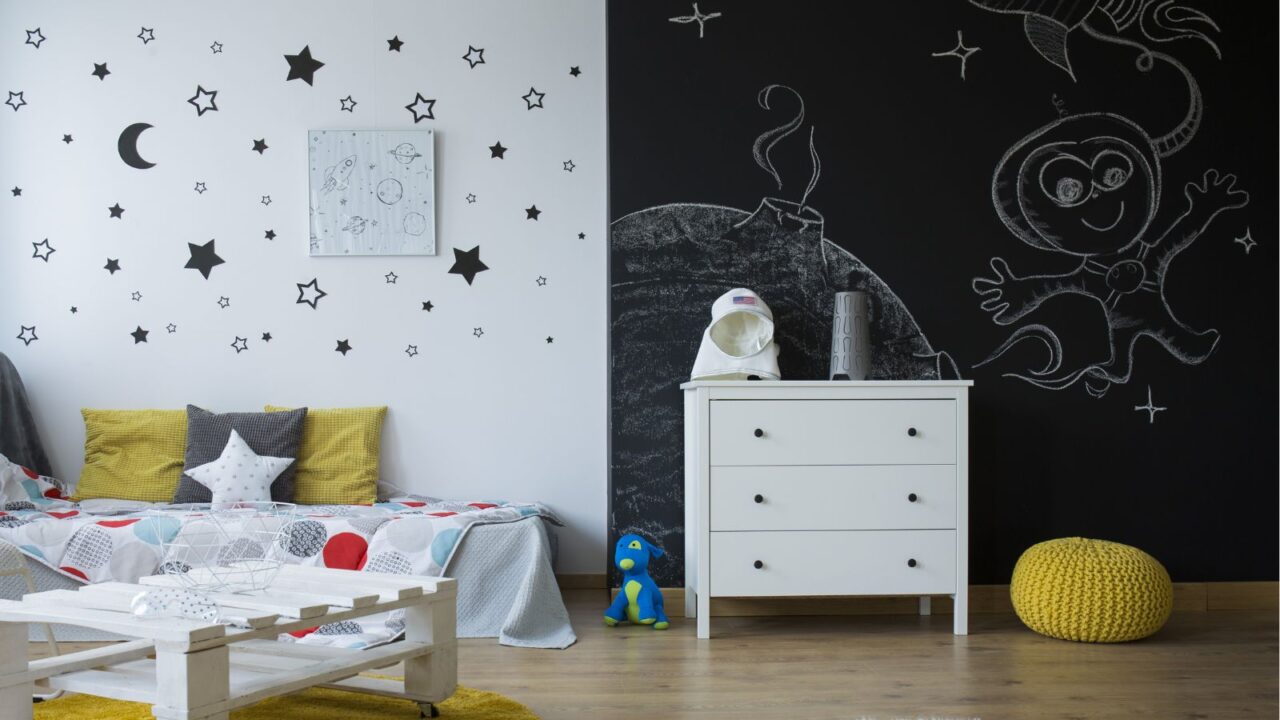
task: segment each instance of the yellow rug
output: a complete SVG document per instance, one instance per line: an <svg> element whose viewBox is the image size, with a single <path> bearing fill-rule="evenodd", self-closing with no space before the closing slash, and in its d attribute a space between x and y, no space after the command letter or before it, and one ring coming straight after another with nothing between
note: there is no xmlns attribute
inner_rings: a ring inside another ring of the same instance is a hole
<svg viewBox="0 0 1280 720"><path fill-rule="evenodd" d="M268 699L257 704L231 713L232 720L331 720L338 717L344 720L417 720L420 715L416 702L327 689L311 689L296 694ZM35 720L154 720L149 705L82 695L71 695L34 705ZM527 706L499 694L460 686L453 697L439 705L442 720L539 720Z"/></svg>

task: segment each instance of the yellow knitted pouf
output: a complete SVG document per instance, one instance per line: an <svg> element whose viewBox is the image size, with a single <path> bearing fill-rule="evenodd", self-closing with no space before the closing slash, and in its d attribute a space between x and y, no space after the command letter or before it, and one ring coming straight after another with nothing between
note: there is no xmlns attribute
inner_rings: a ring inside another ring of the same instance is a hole
<svg viewBox="0 0 1280 720"><path fill-rule="evenodd" d="M1172 585L1167 571L1156 559L1139 549L1119 543L1076 537L1039 542L1024 552L1015 566L1010 589L1012 602L1017 616L1031 630L1054 638L1085 642L1123 642L1147 637L1158 631L1167 621L1172 611Z"/></svg>

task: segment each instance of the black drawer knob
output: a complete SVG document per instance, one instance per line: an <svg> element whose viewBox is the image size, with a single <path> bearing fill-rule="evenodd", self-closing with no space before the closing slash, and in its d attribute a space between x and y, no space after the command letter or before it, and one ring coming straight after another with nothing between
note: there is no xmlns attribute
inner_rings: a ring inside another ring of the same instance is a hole
<svg viewBox="0 0 1280 720"><path fill-rule="evenodd" d="M763 562L759 560L755 560L757 561L754 561L753 565L755 569L762 569L763 567Z"/></svg>
<svg viewBox="0 0 1280 720"><path fill-rule="evenodd" d="M909 427L907 433L909 436L914 437L918 435L918 430L914 427Z"/></svg>
<svg viewBox="0 0 1280 720"><path fill-rule="evenodd" d="M754 502L758 504L760 504L764 502L764 498L762 494L758 494L754 495Z"/></svg>
<svg viewBox="0 0 1280 720"><path fill-rule="evenodd" d="M916 567L918 563L917 562L914 558L907 560L907 563L908 567L912 567L912 568Z"/></svg>
<svg viewBox="0 0 1280 720"><path fill-rule="evenodd" d="M907 497L908 501L913 503L917 502L918 498L918 496L914 493L910 493Z"/></svg>
<svg viewBox="0 0 1280 720"><path fill-rule="evenodd" d="M754 430L754 436L758 438L763 437L764 433L763 429L758 428Z"/></svg>

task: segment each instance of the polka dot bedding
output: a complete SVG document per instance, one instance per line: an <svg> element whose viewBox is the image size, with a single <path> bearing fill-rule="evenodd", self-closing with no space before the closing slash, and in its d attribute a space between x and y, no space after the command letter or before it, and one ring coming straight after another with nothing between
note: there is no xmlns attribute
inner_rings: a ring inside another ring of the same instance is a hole
<svg viewBox="0 0 1280 720"><path fill-rule="evenodd" d="M461 502L418 496L405 496L367 506L337 505L299 506L297 516L276 539L289 562L302 565L398 574L444 576L456 549L471 525L505 523L541 517L560 525L560 521L541 504L500 501ZM67 489L60 483L0 457L0 539L18 547L25 555L81 582L136 582L138 577L162 572L163 544L183 533L184 521L181 515L158 515L146 510L110 515L94 514L65 499ZM354 648L378 645L394 640L403 630L403 610L300 631L281 638L298 643ZM222 548L229 558L263 557L267 551L247 538L237 538L238 546Z"/></svg>

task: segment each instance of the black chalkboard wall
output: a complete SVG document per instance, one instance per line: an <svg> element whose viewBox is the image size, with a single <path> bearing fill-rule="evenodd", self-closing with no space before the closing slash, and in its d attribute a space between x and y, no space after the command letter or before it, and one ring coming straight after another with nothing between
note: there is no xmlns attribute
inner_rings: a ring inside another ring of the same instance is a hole
<svg viewBox="0 0 1280 720"><path fill-rule="evenodd" d="M961 376L975 380L971 417L971 580L1003 584L1022 549L1046 538L1079 534L1134 544L1159 558L1179 582L1277 578L1277 21L1275 4L1160 0L959 0L833 4L817 0L779 2L614 0L609 5L612 332L611 341L612 446L611 533L643 532L670 553L650 568L661 586L683 583L682 381L687 379L713 298L736 285L756 289L776 312L784 378L823 378L828 360L831 293L851 285L871 290L877 303L875 377Z"/></svg>

